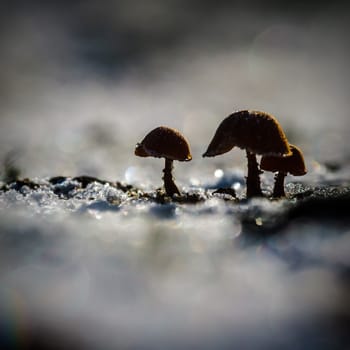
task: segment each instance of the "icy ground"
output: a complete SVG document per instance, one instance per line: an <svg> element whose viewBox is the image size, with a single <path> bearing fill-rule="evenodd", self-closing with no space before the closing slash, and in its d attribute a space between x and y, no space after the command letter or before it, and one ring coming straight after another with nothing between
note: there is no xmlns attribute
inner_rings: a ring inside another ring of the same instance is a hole
<svg viewBox="0 0 350 350"><path fill-rule="evenodd" d="M308 186L298 183L287 184L288 200L272 201L266 198L249 200L220 194L213 194L213 190L200 187L185 188L184 200L173 201L153 191L145 192L135 187L119 183L111 183L92 178L58 178L13 183L2 187L0 194L1 223L0 240L0 302L1 346L11 348L66 348L79 346L89 349L176 349L183 348L216 349L248 348L253 349L344 349L349 342L350 220L347 214L350 194L348 186Z"/></svg>

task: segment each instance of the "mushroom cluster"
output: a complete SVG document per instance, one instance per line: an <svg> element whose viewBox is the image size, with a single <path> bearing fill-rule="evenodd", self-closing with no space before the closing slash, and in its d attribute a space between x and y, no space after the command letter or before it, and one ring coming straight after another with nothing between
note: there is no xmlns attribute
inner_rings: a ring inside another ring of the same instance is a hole
<svg viewBox="0 0 350 350"><path fill-rule="evenodd" d="M280 159L293 155L285 134L281 126L275 117L265 112L257 111L244 110L233 113L223 120L219 126L203 157L213 157L228 152L234 147L245 149L248 162L248 172L246 180L247 185L246 192L246 197L249 198L262 195L260 180L259 176L262 172L258 167L256 155L261 155L264 157L274 157Z"/></svg>
<svg viewBox="0 0 350 350"><path fill-rule="evenodd" d="M248 163L248 170L246 180L246 198L263 196L259 177L263 170L276 172L273 197L285 197L284 186L285 176L289 173L293 175L304 175L306 170L302 153L300 149L289 143L281 126L275 117L270 114L261 111L241 110L233 113L224 119L218 127L203 157L212 157L223 154L237 147L245 150ZM180 191L176 185L172 176L172 166L174 160L183 161L188 161L192 159L189 145L186 139L177 130L162 126L150 131L143 140L135 146L135 155L142 157L165 157L165 165L163 178L165 191L168 196L180 195ZM259 168L256 155L262 156Z"/></svg>

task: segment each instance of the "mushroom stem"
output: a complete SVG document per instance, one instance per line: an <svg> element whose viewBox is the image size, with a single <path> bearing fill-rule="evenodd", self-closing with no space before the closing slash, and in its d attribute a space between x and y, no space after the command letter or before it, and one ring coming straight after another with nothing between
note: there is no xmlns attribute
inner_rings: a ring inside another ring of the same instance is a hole
<svg viewBox="0 0 350 350"><path fill-rule="evenodd" d="M171 197L175 194L181 195L180 194L180 192L176 185L172 176L173 162L173 160L166 158L165 159L165 168L163 169L164 177L163 175L164 187L167 195Z"/></svg>
<svg viewBox="0 0 350 350"><path fill-rule="evenodd" d="M281 171L275 174L275 182L273 190L273 197L276 198L285 197L284 184L286 173L285 173Z"/></svg>
<svg viewBox="0 0 350 350"><path fill-rule="evenodd" d="M258 168L256 157L256 155L250 151L246 150L246 152L248 163L248 174L246 180L247 184L246 195L247 198L255 197L259 197L262 196L261 186L260 185L260 179L259 174L260 176L261 172Z"/></svg>

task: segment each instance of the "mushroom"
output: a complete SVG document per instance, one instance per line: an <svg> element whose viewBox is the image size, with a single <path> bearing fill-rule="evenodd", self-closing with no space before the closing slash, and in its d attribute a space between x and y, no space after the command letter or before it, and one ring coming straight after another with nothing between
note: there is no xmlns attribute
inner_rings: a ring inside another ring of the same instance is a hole
<svg viewBox="0 0 350 350"><path fill-rule="evenodd" d="M246 197L249 198L256 196L262 196L259 176L261 172L258 168L256 154L265 155L273 155L278 157L282 157L291 154L285 134L276 118L267 113L258 111L242 110L234 113L230 115L222 121L218 128L203 157L211 157L226 153L236 146L242 149L245 149L248 161L248 173L246 179L247 186L246 193Z"/></svg>
<svg viewBox="0 0 350 350"><path fill-rule="evenodd" d="M288 173L295 176L300 176L305 175L307 171L305 165L303 155L301 150L297 147L295 145L289 144L290 149L292 153L291 155L282 158L273 156L262 156L260 164L260 168L264 170L273 172L277 172L275 176L275 182L273 190L273 198L285 197L284 185L284 181L285 177Z"/></svg>
<svg viewBox="0 0 350 350"><path fill-rule="evenodd" d="M175 193L180 195L180 192L174 181L172 174L173 162L174 160L183 161L190 161L192 158L188 142L180 132L174 129L163 126L160 126L149 132L141 142L137 144L134 152L136 156L145 157L150 157L165 158L165 167L163 170L164 175L163 178L165 191L167 195L172 197Z"/></svg>

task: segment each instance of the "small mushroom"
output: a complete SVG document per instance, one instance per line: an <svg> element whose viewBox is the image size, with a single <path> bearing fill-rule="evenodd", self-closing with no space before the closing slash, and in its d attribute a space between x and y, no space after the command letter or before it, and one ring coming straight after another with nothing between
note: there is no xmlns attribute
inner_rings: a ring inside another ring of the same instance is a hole
<svg viewBox="0 0 350 350"><path fill-rule="evenodd" d="M292 154L283 158L271 156L262 156L260 164L260 168L264 170L273 172L277 172L275 176L275 182L273 190L273 197L276 198L285 197L284 184L285 177L288 173L295 176L300 176L305 175L307 171L306 169L302 151L297 147L295 145L289 144L290 149Z"/></svg>
<svg viewBox="0 0 350 350"><path fill-rule="evenodd" d="M192 158L188 142L180 132L174 129L162 126L160 126L149 132L141 142L137 144L134 152L136 156L145 157L150 157L165 158L165 167L163 171L164 175L163 178L165 191L167 195L172 197L175 194L180 194L180 192L174 181L172 174L173 162L174 160L183 161L190 161Z"/></svg>
<svg viewBox="0 0 350 350"><path fill-rule="evenodd" d="M233 113L223 120L219 126L203 157L211 157L225 153L229 151L236 146L242 149L245 149L248 161L248 172L246 180L247 184L246 197L262 196L259 176L261 172L258 168L256 154L265 155L273 155L277 157L282 157L291 153L289 147L286 137L281 127L276 118L271 115L264 112L256 111L244 110Z"/></svg>

